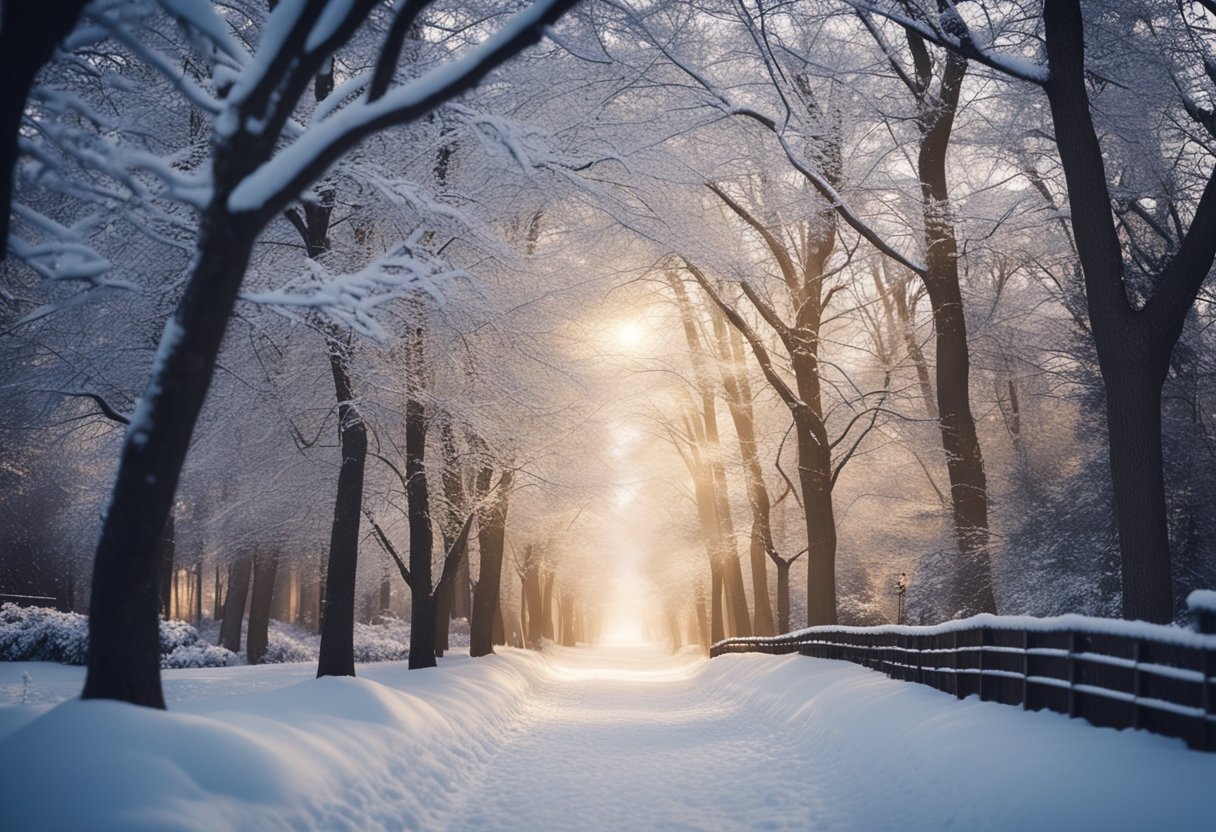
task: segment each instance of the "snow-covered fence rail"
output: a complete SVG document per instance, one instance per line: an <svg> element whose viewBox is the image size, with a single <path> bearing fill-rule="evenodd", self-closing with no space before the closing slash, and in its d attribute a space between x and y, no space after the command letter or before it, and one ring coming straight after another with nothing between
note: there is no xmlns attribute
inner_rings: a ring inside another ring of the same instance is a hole
<svg viewBox="0 0 1216 832"><path fill-rule="evenodd" d="M1048 709L1102 726L1140 729L1185 740L1191 748L1216 752L1216 634L1203 624L1216 609L1216 603L1206 609L1192 601L1200 633L1169 626L1073 616L1046 618L981 616L936 626L816 627L773 638L735 638L714 644L710 656L744 652L800 655L849 661L877 670L893 678L925 684L962 698L970 695L1031 710Z"/></svg>

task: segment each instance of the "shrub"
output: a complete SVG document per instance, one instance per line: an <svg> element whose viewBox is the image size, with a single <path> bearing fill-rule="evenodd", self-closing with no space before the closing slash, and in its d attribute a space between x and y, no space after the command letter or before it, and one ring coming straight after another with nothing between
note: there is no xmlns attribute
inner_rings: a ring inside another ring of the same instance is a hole
<svg viewBox="0 0 1216 832"><path fill-rule="evenodd" d="M0 606L0 661L49 661L72 665L85 665L88 645L88 624L86 616L39 607L20 607L10 602ZM160 621L161 666L165 668L226 666L235 663L236 656L226 649L202 642L197 630L188 623L180 621Z"/></svg>
<svg viewBox="0 0 1216 832"><path fill-rule="evenodd" d="M86 662L88 639L87 617L74 613L66 613L44 607L21 607L11 603L0 604L0 661L49 661L81 666Z"/></svg>

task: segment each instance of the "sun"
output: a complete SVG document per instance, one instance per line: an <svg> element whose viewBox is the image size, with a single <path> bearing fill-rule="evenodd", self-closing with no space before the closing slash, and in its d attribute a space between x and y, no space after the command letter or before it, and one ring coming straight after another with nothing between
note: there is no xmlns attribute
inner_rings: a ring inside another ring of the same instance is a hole
<svg viewBox="0 0 1216 832"><path fill-rule="evenodd" d="M628 321L623 323L618 327L617 336L618 341L622 347L629 349L634 349L641 345L644 338L644 333L641 326L637 323L632 321Z"/></svg>

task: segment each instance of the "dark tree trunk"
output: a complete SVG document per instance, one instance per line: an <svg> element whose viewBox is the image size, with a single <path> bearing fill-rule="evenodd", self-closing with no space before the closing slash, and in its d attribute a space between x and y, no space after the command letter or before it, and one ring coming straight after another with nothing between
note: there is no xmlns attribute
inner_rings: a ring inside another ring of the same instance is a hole
<svg viewBox="0 0 1216 832"><path fill-rule="evenodd" d="M433 535L429 505L429 493L425 466L426 420L423 405L412 392L406 404L406 448L407 508L409 526L411 589L411 627L409 669L436 667L435 646L436 615L432 575ZM420 349L421 330L414 335L418 340L414 349ZM421 365L416 361L411 371L416 375Z"/></svg>
<svg viewBox="0 0 1216 832"><path fill-rule="evenodd" d="M339 405L339 425L342 462L340 467L321 615L321 638L317 676L355 676L353 633L355 620L357 563L367 442L366 427L354 401L348 368L349 346L331 335L330 344L330 363Z"/></svg>
<svg viewBox="0 0 1216 832"><path fill-rule="evenodd" d="M171 618L175 571L175 553L176 555L174 513L171 511L167 519L160 540L159 589L160 616L167 620Z"/></svg>
<svg viewBox="0 0 1216 832"><path fill-rule="evenodd" d="M435 657L442 657L450 646L450 631L452 591L452 587L450 584L439 588L435 598Z"/></svg>
<svg viewBox="0 0 1216 832"><path fill-rule="evenodd" d="M220 645L236 654L241 651L242 629L249 590L253 558L246 553L240 557L231 565L220 633Z"/></svg>
<svg viewBox="0 0 1216 832"><path fill-rule="evenodd" d="M1078 0L1053 0L1044 5L1045 39L1050 75L1046 88L1068 192L1073 234L1084 277L1089 318L1105 387L1112 479L1121 555L1124 618L1171 622L1174 609L1161 443L1161 391L1174 347L1216 254L1216 172L1210 177L1179 249L1156 280L1153 296L1138 310L1129 303L1121 245L1111 208L1102 150L1092 121L1084 60L1083 20Z"/></svg>
<svg viewBox="0 0 1216 832"><path fill-rule="evenodd" d="M837 541L833 501L832 462L827 435L820 413L818 368L798 370L799 363L814 361L814 357L796 356L794 366L803 402L813 402L814 406L797 406L794 412L799 468L799 482L802 493L807 537L807 626L837 624L835 569Z"/></svg>
<svg viewBox="0 0 1216 832"><path fill-rule="evenodd" d="M966 60L952 53L947 53L938 94L926 90L919 100L921 139L918 160L923 199L926 270L923 277L932 308L936 341L936 374L937 406L950 481L954 527L961 558L953 577L954 607L963 615L997 612L989 554L988 508L986 474L969 399L969 349L958 268L958 250L951 212L946 169L946 158L961 86L967 67Z"/></svg>
<svg viewBox="0 0 1216 832"><path fill-rule="evenodd" d="M521 586L522 593L521 604L522 608L527 614L525 633L526 646L534 648L538 647L542 638L546 637L544 621L547 613L546 604L542 598L542 592L539 559L533 545L529 544L525 551L525 566Z"/></svg>
<svg viewBox="0 0 1216 832"><path fill-rule="evenodd" d="M265 655L268 645L268 631L271 614L278 561L278 553L263 549L255 556L253 570L253 583L250 603L249 620L246 644L247 660L249 664L260 664Z"/></svg>
<svg viewBox="0 0 1216 832"><path fill-rule="evenodd" d="M777 559L775 562L777 573L778 627L780 633L787 633L791 631L790 618L790 573L792 562L784 559Z"/></svg>
<svg viewBox="0 0 1216 832"><path fill-rule="evenodd" d="M392 585L387 573L386 573L381 582L378 600L378 613L382 616L391 610L391 591Z"/></svg>
<svg viewBox="0 0 1216 832"><path fill-rule="evenodd" d="M513 471L507 470L502 473L496 493L489 498L489 505L479 512L478 537L480 553L480 576L474 592L470 644L470 656L477 657L493 653L496 626L501 628L499 602L507 510ZM485 482L477 491L482 494L488 492L492 472L485 468L478 477Z"/></svg>
<svg viewBox="0 0 1216 832"><path fill-rule="evenodd" d="M439 420L440 444L443 456L443 469L442 482L447 508L447 516L444 531L445 551L451 551L453 538L468 512L467 502L462 474L462 467L457 451L455 433L449 413L441 412ZM462 557L450 589L451 601L451 617L469 619L471 615L471 587L469 559L466 552Z"/></svg>
<svg viewBox="0 0 1216 832"><path fill-rule="evenodd" d="M468 619L471 615L471 595L470 591L471 583L469 568L469 560L466 553L460 563L451 589L452 593L451 619Z"/></svg>
<svg viewBox="0 0 1216 832"><path fill-rule="evenodd" d="M194 626L197 628L201 626L202 616L203 578L203 569L204 565L200 553L200 559L196 565L194 571Z"/></svg>
<svg viewBox="0 0 1216 832"><path fill-rule="evenodd" d="M222 576L220 564L218 562L215 566L214 583L213 608L213 620L217 621L222 618L224 602Z"/></svg>
<svg viewBox="0 0 1216 832"><path fill-rule="evenodd" d="M747 600L746 591L738 555L735 551L730 551L725 559L724 566L724 582L730 607L733 626L733 635L745 637L752 635L751 619Z"/></svg>
<svg viewBox="0 0 1216 832"><path fill-rule="evenodd" d="M500 603L496 608L493 623L493 645L507 645L507 640L505 624L500 597Z"/></svg>
<svg viewBox="0 0 1216 832"><path fill-rule="evenodd" d="M1144 343L1129 330L1119 344L1108 344L1103 368L1109 441L1109 455L1121 557L1124 618L1168 623L1174 619L1174 607L1162 449L1161 397L1165 374L1153 365L1151 345Z"/></svg>
<svg viewBox="0 0 1216 832"><path fill-rule="evenodd" d="M26 102L37 73L50 59L57 44L72 31L86 2L82 0L48 0L36 3L25 0L7 0L0 11L0 78L5 79L0 86L0 210L0 260L4 259L7 249L14 170L18 154L18 141Z"/></svg>
<svg viewBox="0 0 1216 832"><path fill-rule="evenodd" d="M168 518L193 429L207 393L226 326L250 257L254 222L213 209L203 216L194 269L175 313L163 332L155 369L140 403L140 412L127 431L121 454L119 468L95 556L90 607L88 669L82 699L108 698L156 708L164 708L160 679L158 594L159 538ZM223 159L217 159L217 180L222 181Z"/></svg>

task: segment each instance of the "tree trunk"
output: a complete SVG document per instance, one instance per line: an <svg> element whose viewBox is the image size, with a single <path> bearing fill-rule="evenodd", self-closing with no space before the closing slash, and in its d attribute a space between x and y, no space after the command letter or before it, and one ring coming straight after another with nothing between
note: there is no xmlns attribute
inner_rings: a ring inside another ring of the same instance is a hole
<svg viewBox="0 0 1216 832"><path fill-rule="evenodd" d="M1168 623L1174 619L1174 610L1162 449L1161 393L1164 377L1150 365L1150 360L1138 350L1135 339L1128 339L1121 348L1116 372L1104 373L1110 463L1122 565L1123 615L1129 619Z"/></svg>
<svg viewBox="0 0 1216 832"><path fill-rule="evenodd" d="M775 563L777 571L778 630L783 634L791 631L790 618L790 573L792 562L784 559L777 559Z"/></svg>
<svg viewBox="0 0 1216 832"><path fill-rule="evenodd" d="M471 595L470 590L471 582L469 568L469 559L466 552L459 565L451 589L452 596L451 619L468 619L471 614Z"/></svg>
<svg viewBox="0 0 1216 832"><path fill-rule="evenodd" d="M200 558L194 569L194 605L193 616L196 629L201 626L202 618L203 570L204 566L201 553Z"/></svg>
<svg viewBox="0 0 1216 832"><path fill-rule="evenodd" d="M442 657L450 646L450 624L451 618L450 613L452 597L452 588L450 584L440 588L435 597L435 636L434 647L436 657Z"/></svg>
<svg viewBox="0 0 1216 832"><path fill-rule="evenodd" d="M572 647L576 646L576 640L574 635L575 627L575 606L573 592L563 592L560 601L558 636L558 642L563 646Z"/></svg>
<svg viewBox="0 0 1216 832"><path fill-rule="evenodd" d="M830 458L826 438L819 439L811 426L797 428L800 487L802 491L808 544L807 556L807 626L837 624L835 574L835 561L837 541L833 509Z"/></svg>
<svg viewBox="0 0 1216 832"><path fill-rule="evenodd" d="M953 603L959 614L997 613L989 554L988 508L986 474L969 398L969 350L958 268L958 249L951 210L946 169L946 158L961 86L967 67L967 60L953 53L946 54L939 93L926 92L920 97L919 124L922 133L917 162L921 182L926 265L923 277L932 308L936 341L936 392L942 439L951 486L954 529L962 560L954 571L952 585Z"/></svg>
<svg viewBox="0 0 1216 832"><path fill-rule="evenodd" d="M349 372L349 346L337 339L335 332L330 339L330 364L339 406L339 433L342 462L340 467L321 612L321 638L317 676L355 676L353 638L355 620L357 567L367 443L366 427L354 399Z"/></svg>
<svg viewBox="0 0 1216 832"><path fill-rule="evenodd" d="M555 641L553 605L555 572L549 571L545 577L541 608L542 636L551 641Z"/></svg>
<svg viewBox="0 0 1216 832"><path fill-rule="evenodd" d="M493 645L506 645L508 642L504 618L500 598L500 602L496 609L493 621Z"/></svg>
<svg viewBox="0 0 1216 832"><path fill-rule="evenodd" d="M176 551L174 513L170 511L160 538L159 591L160 615L167 620L171 617L173 611L172 607L175 572L175 557Z"/></svg>
<svg viewBox="0 0 1216 832"><path fill-rule="evenodd" d="M411 578L411 627L409 669L436 667L435 646L436 615L432 573L433 537L429 504L429 494L425 463L425 448L427 427L424 408L413 389L406 403L406 448L407 507L410 547L409 557ZM421 329L415 332L415 351L421 351ZM421 368L420 362L416 362L409 371L416 377Z"/></svg>
<svg viewBox="0 0 1216 832"><path fill-rule="evenodd" d="M1067 187L1073 234L1084 276L1089 318L1105 388L1112 480L1121 556L1124 617L1164 623L1172 620L1174 611L1161 441L1161 393L1171 354L1196 296L1213 264L1215 174L1210 177L1179 251L1157 277L1151 299L1137 310L1129 302L1120 236L1114 220L1101 147L1091 118L1084 61L1084 27L1079 1L1055 0L1044 5L1045 43L1051 80L1045 85Z"/></svg>
<svg viewBox="0 0 1216 832"><path fill-rule="evenodd" d="M72 31L86 2L82 0L51 0L39 3L10 0L0 10L0 73L4 80L0 87L0 206L0 260L4 259L7 250L14 169L19 152L18 141L27 98L38 72L51 57L57 44Z"/></svg>
<svg viewBox="0 0 1216 832"><path fill-rule="evenodd" d="M253 568L253 583L250 603L249 620L246 644L247 660L249 664L260 664L265 655L268 645L268 630L274 596L274 589L278 564L278 553L270 550L262 550L255 556Z"/></svg>
<svg viewBox="0 0 1216 832"><path fill-rule="evenodd" d="M378 601L378 612L382 617L391 610L392 584L386 571L380 585Z"/></svg>
<svg viewBox="0 0 1216 832"><path fill-rule="evenodd" d="M521 607L526 614L525 642L528 647L537 648L546 635L544 623L548 612L546 600L542 591L539 558L533 545L529 544L525 550L525 564L521 587Z"/></svg>
<svg viewBox="0 0 1216 832"><path fill-rule="evenodd" d="M216 621L222 619L224 602L221 568L218 561L215 566L213 604L213 620Z"/></svg>
<svg viewBox="0 0 1216 832"><path fill-rule="evenodd" d="M703 649L708 652L713 641L711 640L709 618L705 605L702 592L698 592L694 607L698 640Z"/></svg>
<svg viewBox="0 0 1216 832"><path fill-rule="evenodd" d="M156 708L164 708L160 677L158 594L159 539L169 515L193 430L209 387L223 337L250 255L255 224L213 208L203 214L195 266L176 311L162 334L154 369L124 441L117 476L95 555L90 606L88 668L82 699L108 698ZM220 205L225 194L218 186Z"/></svg>
<svg viewBox="0 0 1216 832"><path fill-rule="evenodd" d="M723 640L726 636L726 631L723 612L723 593L722 570L720 563L711 557L711 610L710 643L715 644Z"/></svg>
<svg viewBox="0 0 1216 832"><path fill-rule="evenodd" d="M462 468L457 451L455 434L450 415L441 411L439 420L440 444L443 456L443 467L442 482L447 509L447 519L444 530L445 551L450 551L454 537L468 512L466 495L461 472ZM451 602L451 617L469 619L471 615L470 576L470 565L467 549L461 558L455 578L450 588Z"/></svg>
<svg viewBox="0 0 1216 832"><path fill-rule="evenodd" d="M220 635L220 645L236 654L241 651L242 628L247 598L249 591L253 558L245 553L233 563L229 570L229 584L226 596Z"/></svg>
<svg viewBox="0 0 1216 832"><path fill-rule="evenodd" d="M741 567L737 553L733 551L733 546L732 551L728 552L724 565L724 585L731 610L732 628L734 636L748 637L752 635L751 621Z"/></svg>
<svg viewBox="0 0 1216 832"><path fill-rule="evenodd" d="M480 576L474 592L470 642L470 656L477 657L493 653L494 631L499 615L499 601L506 519L513 472L508 470L503 472L497 487L498 492L489 499L490 504L479 512L478 537L480 553ZM483 494L488 491L491 472L484 468L478 479L484 479L484 487L479 487L478 492Z"/></svg>

